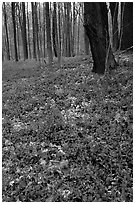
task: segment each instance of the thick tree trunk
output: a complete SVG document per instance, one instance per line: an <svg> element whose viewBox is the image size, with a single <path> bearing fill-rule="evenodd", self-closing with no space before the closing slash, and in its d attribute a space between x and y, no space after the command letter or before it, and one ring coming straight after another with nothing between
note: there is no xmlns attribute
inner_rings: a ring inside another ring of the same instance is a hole
<svg viewBox="0 0 135 204"><path fill-rule="evenodd" d="M112 18L112 27L113 41L113 49L115 52L118 48L118 42L119 44L118 39L118 7L119 3L117 2L110 2L110 6L109 4Z"/></svg>
<svg viewBox="0 0 135 204"><path fill-rule="evenodd" d="M121 50L123 50L129 48L132 46L133 46L133 2L128 2L124 3L125 2L121 3L121 11L124 11L123 17L123 21L121 26L122 26L121 28L122 32L121 47L120 46Z"/></svg>
<svg viewBox="0 0 135 204"><path fill-rule="evenodd" d="M84 28L84 38L85 50L85 54L88 55L89 55L90 51L89 53L89 40L85 30Z"/></svg>
<svg viewBox="0 0 135 204"><path fill-rule="evenodd" d="M94 63L93 69L92 71L99 74L104 74L105 70L106 69L107 69L111 66L113 69L116 65L116 62L113 55L109 42L108 22L107 9L106 3L93 3L87 2L89 3L84 3L84 26L86 30L86 32L88 36L91 48L92 55ZM107 63L106 60L106 56L107 58Z"/></svg>
<svg viewBox="0 0 135 204"><path fill-rule="evenodd" d="M16 32L16 25L15 12L15 2L13 2L11 3L12 13L12 19L13 23L14 37L14 42L15 56L15 60L18 61L18 54L17 45Z"/></svg>

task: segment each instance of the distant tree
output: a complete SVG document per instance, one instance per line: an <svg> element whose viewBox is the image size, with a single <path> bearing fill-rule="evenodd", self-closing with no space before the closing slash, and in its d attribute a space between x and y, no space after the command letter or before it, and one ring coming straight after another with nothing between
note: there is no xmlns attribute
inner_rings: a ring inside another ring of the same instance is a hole
<svg viewBox="0 0 135 204"><path fill-rule="evenodd" d="M13 2L11 3L12 17L13 26L14 36L14 42L15 56L15 60L18 61L18 55L17 44L16 31L16 24L15 11L15 2Z"/></svg>
<svg viewBox="0 0 135 204"><path fill-rule="evenodd" d="M6 9L5 2L3 2L3 10L4 18L4 22L6 34L6 43L7 55L7 59L10 60L10 53L9 40L8 28L7 21L7 16Z"/></svg>
<svg viewBox="0 0 135 204"><path fill-rule="evenodd" d="M123 13L123 19L121 19L121 33L122 31L121 35L122 39L121 40L121 48L120 46L121 50L123 50L128 48L132 46L133 46L133 2L122 2L121 5L121 10Z"/></svg>
<svg viewBox="0 0 135 204"><path fill-rule="evenodd" d="M110 8L112 19L112 27L113 41L113 51L116 51L118 49L118 45L119 41L118 40L119 36L118 32L119 34L118 27L118 9L119 3L117 2L110 2L109 6Z"/></svg>
<svg viewBox="0 0 135 204"><path fill-rule="evenodd" d="M22 12L23 16L22 25L22 32L23 46L24 56L24 60L28 59L28 51L27 40L27 36L26 23L26 19L25 6L25 2L22 2Z"/></svg>
<svg viewBox="0 0 135 204"><path fill-rule="evenodd" d="M52 53L52 49L51 34L51 29L50 18L49 3L50 2L46 2L45 5L45 9L46 13L45 11L46 19L46 29L47 43L47 49L49 61L49 64L52 65L53 59Z"/></svg>
<svg viewBox="0 0 135 204"><path fill-rule="evenodd" d="M92 55L94 63L93 69L92 71L99 74L104 74L105 72L106 71L110 69L110 67L113 68L116 66L116 62L113 55L109 42L108 22L107 8L106 3L100 2L101 3L95 2L93 3L89 2L85 2L84 5L84 26L86 30L86 32L88 36L91 48Z"/></svg>

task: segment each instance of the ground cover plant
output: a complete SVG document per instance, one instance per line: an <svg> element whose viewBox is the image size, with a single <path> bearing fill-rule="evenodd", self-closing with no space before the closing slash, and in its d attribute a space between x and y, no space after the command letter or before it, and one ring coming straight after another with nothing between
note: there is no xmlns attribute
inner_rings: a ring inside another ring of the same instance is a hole
<svg viewBox="0 0 135 204"><path fill-rule="evenodd" d="M43 202L65 202L91 202L95 201L118 202L128 202L133 200L132 184L133 170L133 149L132 145L133 141L132 126L133 122L132 105L132 53L121 54L120 60L120 64L106 79L100 76L91 72L92 62L88 56L76 58L68 58L61 69L54 63L54 72L50 72L48 67L40 68L37 64L28 62L10 63L3 63L3 79L2 130L3 134L2 141L2 171L3 169L2 177L3 201L8 202L32 202L36 201Z"/></svg>

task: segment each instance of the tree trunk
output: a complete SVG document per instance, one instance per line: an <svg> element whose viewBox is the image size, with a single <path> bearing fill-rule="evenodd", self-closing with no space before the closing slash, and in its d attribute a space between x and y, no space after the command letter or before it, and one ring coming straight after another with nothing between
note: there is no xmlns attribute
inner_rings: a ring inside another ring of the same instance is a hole
<svg viewBox="0 0 135 204"><path fill-rule="evenodd" d="M71 37L71 23L70 18L71 6L71 2L66 2L67 6L67 57L71 57L71 49L70 45Z"/></svg>
<svg viewBox="0 0 135 204"><path fill-rule="evenodd" d="M113 51L116 51L118 48L118 42L119 44L118 39L118 7L119 3L117 2L110 2L110 5L109 5L111 13L112 19L112 27L113 41L113 48L112 46Z"/></svg>
<svg viewBox="0 0 135 204"><path fill-rule="evenodd" d="M15 56L15 60L18 61L18 54L17 45L16 32L16 25L15 12L15 3L13 2L11 3L12 15L13 28L14 34L14 42Z"/></svg>
<svg viewBox="0 0 135 204"><path fill-rule="evenodd" d="M32 21L33 35L33 58L37 60L36 49L36 36L35 23L35 17L34 4L35 3L31 2L32 12Z"/></svg>
<svg viewBox="0 0 135 204"><path fill-rule="evenodd" d="M89 40L85 30L84 28L84 39L85 51L85 55L89 55L90 51L89 50Z"/></svg>
<svg viewBox="0 0 135 204"><path fill-rule="evenodd" d="M46 7L45 5L46 11L45 13L46 17L46 29L47 43L47 49L49 61L49 63L51 66L53 61L52 50L51 36L51 32L50 17L49 6L49 2L46 2Z"/></svg>
<svg viewBox="0 0 135 204"><path fill-rule="evenodd" d="M37 9L37 4L35 1L35 7L34 5L35 11L34 9L35 13L35 25L36 37L37 49L38 59L40 62L40 54L39 41L39 31L38 22Z"/></svg>
<svg viewBox="0 0 135 204"><path fill-rule="evenodd" d="M20 61L21 58L20 45L21 45L20 40L20 33L19 20L19 16L17 20L16 20L17 34L17 39L18 53L18 57ZM16 16L18 11L19 13L19 6L17 6L16 11Z"/></svg>
<svg viewBox="0 0 135 204"><path fill-rule="evenodd" d="M7 22L7 16L6 9L5 2L3 2L3 10L4 18L4 22L6 34L6 41L7 55L7 59L10 60L10 54L9 41L8 29Z"/></svg>
<svg viewBox="0 0 135 204"><path fill-rule="evenodd" d="M52 32L53 44L54 54L56 58L57 56L57 46L56 39L57 41L56 37L57 38L56 34L57 30L57 25L56 12L56 4L54 1L53 6L53 21Z"/></svg>
<svg viewBox="0 0 135 204"><path fill-rule="evenodd" d="M122 32L121 47L120 46L121 50L123 50L129 48L132 46L133 46L133 2L128 2L124 3L125 2L121 3L121 12L122 10L124 11L123 18L123 22L121 24L122 27L121 28Z"/></svg>
<svg viewBox="0 0 135 204"><path fill-rule="evenodd" d="M31 60L31 44L30 31L30 26L29 15L28 6L28 2L27 5L27 22L28 36L28 42L29 56Z"/></svg>
<svg viewBox="0 0 135 204"><path fill-rule="evenodd" d="M39 27L38 25L39 29L39 46L40 54L40 58L43 58L43 48L42 50L43 46L42 47L43 43L43 39L42 38L43 34L42 36L43 32L42 26L41 15L41 6L39 2L39 7L38 12L39 10L38 15L39 22L38 20Z"/></svg>
<svg viewBox="0 0 135 204"><path fill-rule="evenodd" d="M43 44L44 56L45 59L46 55L46 45L45 47L46 44L46 40L45 42L46 38L45 27L45 3L43 3Z"/></svg>
<svg viewBox="0 0 135 204"><path fill-rule="evenodd" d="M54 4L53 19L53 29L54 29L53 33L54 31L53 36L54 34L53 39L55 37L54 41L55 39L55 41L57 56L55 57L58 57L58 61L59 65L61 64L61 60L60 49L60 44L58 40L58 32L57 19L56 6L56 2L52 3Z"/></svg>
<svg viewBox="0 0 135 204"><path fill-rule="evenodd" d="M72 24L73 24L72 27L73 25L72 32L72 55L75 56L75 47L74 49L75 41L75 20L76 22L75 13L75 2L73 2L73 11Z"/></svg>
<svg viewBox="0 0 135 204"><path fill-rule="evenodd" d="M99 74L104 74L105 70L105 69L109 69L110 67L114 68L116 66L116 62L114 58L113 54L110 47L109 40L108 23L107 8L106 3L93 3L87 2L89 3L84 3L84 26L86 30L86 32L88 36L91 48L92 55L94 63L93 69L92 71ZM106 61L107 58L107 63Z"/></svg>
<svg viewBox="0 0 135 204"><path fill-rule="evenodd" d="M23 46L24 56L24 60L28 59L28 53L27 40L27 36L26 25L26 21L25 6L25 2L22 2L22 7L23 19L22 24L23 34L22 32L23 40Z"/></svg>

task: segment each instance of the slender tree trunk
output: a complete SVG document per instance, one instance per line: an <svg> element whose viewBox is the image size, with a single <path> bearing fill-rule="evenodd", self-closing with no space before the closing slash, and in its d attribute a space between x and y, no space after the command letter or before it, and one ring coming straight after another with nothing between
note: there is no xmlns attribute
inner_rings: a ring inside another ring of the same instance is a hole
<svg viewBox="0 0 135 204"><path fill-rule="evenodd" d="M7 55L7 59L10 60L10 54L9 41L8 29L7 20L7 16L6 9L5 2L3 2L3 10L4 18L4 22L6 34L6 41Z"/></svg>
<svg viewBox="0 0 135 204"><path fill-rule="evenodd" d="M53 6L53 20L52 33L53 44L54 54L56 58L57 56L57 41L56 43L57 39L56 33L57 31L57 25L56 12L56 4L54 1Z"/></svg>
<svg viewBox="0 0 135 204"><path fill-rule="evenodd" d="M41 15L41 11L40 13L41 9L40 2L39 4L39 8L38 11L39 9L38 16L39 22L38 20L39 28L39 33L38 31L39 35L39 44L40 54L40 58L43 58L43 48L42 50L43 47L42 45L43 43L42 35L43 31L42 26Z"/></svg>
<svg viewBox="0 0 135 204"><path fill-rule="evenodd" d="M92 71L99 74L104 74L106 68L107 71L110 67L113 68L116 66L116 62L113 55L109 42L108 22L107 9L106 3L101 3L103 2L98 3L96 2L92 3L88 2L89 3L84 3L84 26L90 42L92 55L94 63L93 69Z"/></svg>
<svg viewBox="0 0 135 204"><path fill-rule="evenodd" d="M22 23L23 33L22 32L23 40L23 46L24 56L24 60L28 59L28 53L27 38L26 24L26 20L25 7L25 2L22 2L22 7L23 19Z"/></svg>
<svg viewBox="0 0 135 204"><path fill-rule="evenodd" d="M60 3L58 3L58 37L59 51L58 62L61 67L61 50L62 40L61 37L62 39L61 30L62 25L61 20L60 7Z"/></svg>
<svg viewBox="0 0 135 204"><path fill-rule="evenodd" d="M35 1L35 23L36 37L37 49L38 59L40 62L40 54L39 41L39 32L38 21L37 8L37 4Z"/></svg>
<svg viewBox="0 0 135 204"><path fill-rule="evenodd" d="M46 2L46 8L45 6L46 10L45 14L46 16L46 29L47 43L47 49L49 61L49 63L51 66L53 61L52 50L51 35L51 30L50 17L49 6L49 2Z"/></svg>
<svg viewBox="0 0 135 204"><path fill-rule="evenodd" d="M16 32L16 25L15 12L15 3L13 2L11 3L12 15L13 28L14 32L14 42L15 56L15 60L18 61L18 54L17 45Z"/></svg>
<svg viewBox="0 0 135 204"><path fill-rule="evenodd" d="M75 2L73 2L73 12L72 25L73 23L72 27L73 25L72 31L73 29L72 33L73 31L72 36L72 51L74 57L75 55L75 50L74 52L75 46L74 48L75 42L75 18L76 20L75 15Z"/></svg>
<svg viewBox="0 0 135 204"><path fill-rule="evenodd" d="M46 39L45 26L45 3L43 3L43 45L44 55L44 59L46 56Z"/></svg>
<svg viewBox="0 0 135 204"><path fill-rule="evenodd" d="M59 66L61 66L61 59L60 48L60 44L58 38L58 32L57 19L57 14L56 10L57 10L56 4L54 1L54 15L53 16L55 20L54 21L55 35L55 40L56 44L57 54Z"/></svg>
<svg viewBox="0 0 135 204"><path fill-rule="evenodd" d="M113 41L113 48L112 46L113 51L116 51L118 48L118 42L119 44L118 39L118 7L119 3L117 2L110 2L110 8L112 19L112 27Z"/></svg>
<svg viewBox="0 0 135 204"><path fill-rule="evenodd" d="M32 55L31 54L31 44L30 31L30 25L29 16L28 5L28 1L27 4L27 23L28 37L28 44L29 56L31 60Z"/></svg>
<svg viewBox="0 0 135 204"><path fill-rule="evenodd" d="M16 23L17 27L17 39L18 53L18 58L21 59L20 46L20 34L19 30L20 32L19 26L19 22L18 19Z"/></svg>
<svg viewBox="0 0 135 204"><path fill-rule="evenodd" d="M33 2L31 2L32 12L32 21L33 35L33 58L37 60L36 49L36 35L35 22L35 11L34 6L35 6Z"/></svg>
<svg viewBox="0 0 135 204"><path fill-rule="evenodd" d="M71 3L69 2L65 3L67 4L67 57L71 57L71 49L70 45L71 37L71 24L70 17L71 7Z"/></svg>
<svg viewBox="0 0 135 204"><path fill-rule="evenodd" d="M78 15L78 24L77 29L78 27L77 38L77 55L79 55L80 41L80 17Z"/></svg>

